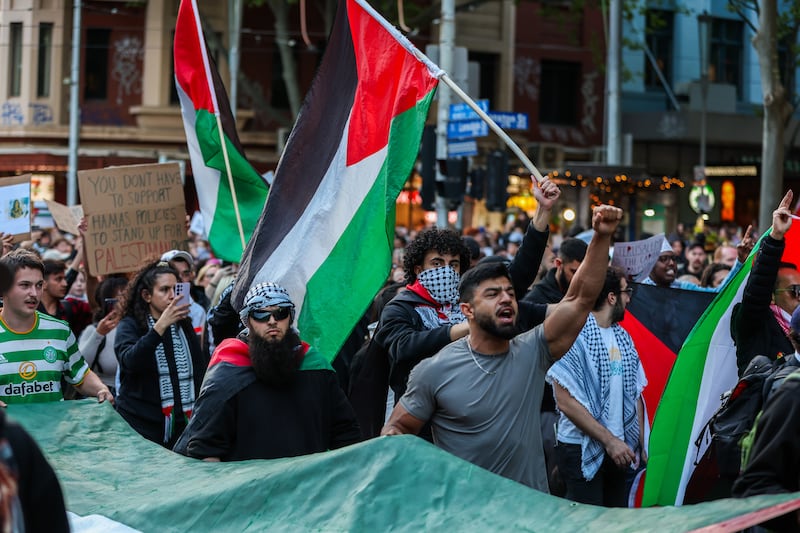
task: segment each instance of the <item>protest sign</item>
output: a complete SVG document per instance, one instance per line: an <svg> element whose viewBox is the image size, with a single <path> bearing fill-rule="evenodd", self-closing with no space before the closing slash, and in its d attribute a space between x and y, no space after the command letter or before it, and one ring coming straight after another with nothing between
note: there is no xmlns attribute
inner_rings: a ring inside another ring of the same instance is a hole
<svg viewBox="0 0 800 533"><path fill-rule="evenodd" d="M79 235L78 225L83 215L82 207L80 205L72 206L71 207L54 201L45 200L49 211L58 229L65 232L75 235Z"/></svg>
<svg viewBox="0 0 800 533"><path fill-rule="evenodd" d="M660 254L665 240L664 234L659 234L649 238L638 241L615 243L612 262L612 265L623 269L627 278L638 282L642 282L648 277Z"/></svg>
<svg viewBox="0 0 800 533"><path fill-rule="evenodd" d="M30 238L31 230L31 174L20 175L22 176L4 177L0 183L0 232L14 236L14 242L20 242Z"/></svg>
<svg viewBox="0 0 800 533"><path fill-rule="evenodd" d="M167 250L183 248L186 238L184 198L179 165L175 163L124 166L78 172L78 180L83 209L88 223L85 244L88 270L93 276L117 272L137 271L146 261L157 257Z"/></svg>

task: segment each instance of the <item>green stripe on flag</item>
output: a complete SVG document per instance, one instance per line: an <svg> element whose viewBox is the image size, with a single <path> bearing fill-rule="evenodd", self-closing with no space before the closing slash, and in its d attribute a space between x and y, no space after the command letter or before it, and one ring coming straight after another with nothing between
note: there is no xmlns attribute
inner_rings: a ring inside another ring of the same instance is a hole
<svg viewBox="0 0 800 533"><path fill-rule="evenodd" d="M357 323L387 278L390 267L394 233L396 199L408 177L416 157L428 109L436 90L432 90L412 108L394 118L391 124L386 158L372 187L331 252L307 283L306 299L303 303L298 325L305 341L317 347L324 356L332 360L350 333L351 326ZM338 283L343 273L348 273L348 278L356 281L352 284ZM348 324L348 328L339 328L339 324Z"/></svg>
<svg viewBox="0 0 800 533"><path fill-rule="evenodd" d="M706 364L713 347L711 343L717 328L724 328L723 334L730 338L728 321L720 321L731 306L741 286L748 278L752 265L752 254L747 262L710 304L688 336L677 357L656 413L649 442L647 470L641 506L664 505L676 505L676 499L683 491L682 480L687 462L687 454L695 448L692 432L697 414L699 397L706 370Z"/></svg>
<svg viewBox="0 0 800 533"><path fill-rule="evenodd" d="M239 263L243 252L223 153L221 149L220 138L216 117L207 111L202 109L197 111L195 129L203 158L207 166L221 172L214 216L210 224L206 220L206 225L210 228L208 238L216 255L223 259ZM268 190L267 184L226 136L226 146L238 204L245 240L248 241L262 212Z"/></svg>

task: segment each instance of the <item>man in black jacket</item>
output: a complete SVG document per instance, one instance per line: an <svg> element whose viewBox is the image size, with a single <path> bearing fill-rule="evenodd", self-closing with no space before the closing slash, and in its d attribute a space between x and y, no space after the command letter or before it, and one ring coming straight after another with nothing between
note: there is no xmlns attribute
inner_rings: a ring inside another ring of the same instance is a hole
<svg viewBox="0 0 800 533"><path fill-rule="evenodd" d="M549 270L543 280L534 286L524 298L525 301L540 303L558 303L566 293L573 276L584 259L588 245L583 240L575 238L567 238L561 243L554 263L555 267Z"/></svg>
<svg viewBox="0 0 800 533"><path fill-rule="evenodd" d="M422 360L432 356L448 344L468 334L468 325L458 306L458 282L470 259L469 252L458 234L451 230L430 229L422 232L407 248L404 261L408 290L401 293L384 308L374 339L388 352L391 367L389 379L396 401L405 391L408 377L413 367ZM546 180L533 189L539 206L515 258L509 267L515 292L522 295L535 277L549 237L549 219L552 208L560 195L560 191L554 183ZM544 310L538 318L524 316L521 308L522 329L529 329L544 320Z"/></svg>
<svg viewBox="0 0 800 533"><path fill-rule="evenodd" d="M778 207L773 213L773 224L769 235L764 238L745 287L741 303L734 308L731 320L731 333L736 346L737 363L740 376L754 355L763 354L774 360L779 353L788 354L794 352L788 337L790 316L800 303L800 276L795 265L780 262L785 246L784 236L792 224L790 207L793 196L791 189L786 194Z"/></svg>

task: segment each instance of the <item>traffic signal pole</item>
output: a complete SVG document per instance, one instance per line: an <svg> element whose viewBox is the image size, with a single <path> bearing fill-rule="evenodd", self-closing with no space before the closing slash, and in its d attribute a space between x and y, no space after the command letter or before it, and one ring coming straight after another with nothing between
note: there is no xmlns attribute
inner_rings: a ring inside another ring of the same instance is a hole
<svg viewBox="0 0 800 533"><path fill-rule="evenodd" d="M444 173L448 154L447 139L447 132L450 106L452 98L450 88L445 84L440 83L437 92L438 98L436 138L436 170L437 194L436 201L437 227L442 228L448 227L448 211L445 198L439 192L443 187L446 177ZM452 72L454 64L455 30L455 0L442 0L441 7L439 51L439 67L446 72Z"/></svg>

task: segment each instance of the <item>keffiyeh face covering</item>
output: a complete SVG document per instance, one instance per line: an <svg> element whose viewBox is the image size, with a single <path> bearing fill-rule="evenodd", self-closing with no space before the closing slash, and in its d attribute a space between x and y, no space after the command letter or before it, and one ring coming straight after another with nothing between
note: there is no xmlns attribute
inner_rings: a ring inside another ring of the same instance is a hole
<svg viewBox="0 0 800 533"><path fill-rule="evenodd" d="M444 306L449 304L455 306L458 302L459 298L458 289L460 278L459 274L450 266L446 266L425 270L417 276L418 281L439 304Z"/></svg>

